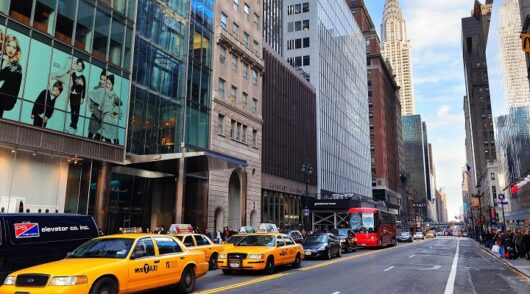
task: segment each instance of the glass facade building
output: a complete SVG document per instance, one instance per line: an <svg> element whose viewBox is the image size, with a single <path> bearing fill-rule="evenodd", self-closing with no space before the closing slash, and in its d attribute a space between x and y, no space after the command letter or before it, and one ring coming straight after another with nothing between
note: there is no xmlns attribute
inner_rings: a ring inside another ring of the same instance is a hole
<svg viewBox="0 0 530 294"><path fill-rule="evenodd" d="M96 206L98 190L102 187L117 188L102 177L100 171L109 167L113 163L122 163L124 158L129 107L129 96L136 10L136 0L89 1L85 0L2 0L0 4L0 154L0 200L1 212L68 212L94 215L100 209Z"/></svg>
<svg viewBox="0 0 530 294"><path fill-rule="evenodd" d="M530 219L530 209L528 209L528 203L530 203L530 190L527 184L516 194L512 194L510 188L512 184L518 183L524 178L530 174L530 151L528 147L530 144L530 107L519 107L517 108L511 108L508 114L496 118L496 138L498 154L499 172L500 193L505 194L511 208L510 212L506 213L506 219L510 221L518 222Z"/></svg>
<svg viewBox="0 0 530 294"><path fill-rule="evenodd" d="M317 133L318 189L320 193L351 193L372 197L371 181L369 108L368 103L366 52L366 42L345 1L339 0L318 0L304 1L288 0L283 2L284 15L283 26L283 55L289 63L309 75L308 80L315 86L317 94Z"/></svg>
<svg viewBox="0 0 530 294"><path fill-rule="evenodd" d="M426 147L424 146L426 142L424 126L420 115L412 115L408 116L402 116L403 140L405 159L405 172L408 178L408 185L407 189L411 191L413 195L413 207L409 209L409 214L415 221L422 221L426 219L427 215L427 205L428 193L427 186L429 182L427 176L425 153Z"/></svg>
<svg viewBox="0 0 530 294"><path fill-rule="evenodd" d="M204 148L208 147L211 71L211 52L213 33L213 0L173 1L160 2L145 0L138 0L138 21L136 35L133 80L131 92L131 111L129 126L127 152L134 154L146 154L179 153L182 141L188 145Z"/></svg>

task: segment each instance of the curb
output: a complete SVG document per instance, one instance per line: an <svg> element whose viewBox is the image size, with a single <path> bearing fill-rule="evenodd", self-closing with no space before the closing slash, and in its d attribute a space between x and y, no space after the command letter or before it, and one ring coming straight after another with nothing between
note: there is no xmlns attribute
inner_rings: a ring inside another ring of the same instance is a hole
<svg viewBox="0 0 530 294"><path fill-rule="evenodd" d="M530 276L524 272L520 270L516 267L512 265L506 261L485 248L484 247L484 246L476 241L475 241L482 249L483 250L493 257L502 262L503 264L519 273L524 276L530 279Z"/></svg>

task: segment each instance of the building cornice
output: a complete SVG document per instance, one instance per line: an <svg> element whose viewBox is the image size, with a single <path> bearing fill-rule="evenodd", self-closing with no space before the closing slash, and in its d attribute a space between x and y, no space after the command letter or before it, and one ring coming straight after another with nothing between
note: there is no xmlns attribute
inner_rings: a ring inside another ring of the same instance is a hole
<svg viewBox="0 0 530 294"><path fill-rule="evenodd" d="M238 114L247 118L261 125L263 124L263 120L261 116L256 115L256 116L251 114L246 111L223 99L217 98L219 97L214 97L214 101L213 102L223 106L224 107L230 110L234 113Z"/></svg>
<svg viewBox="0 0 530 294"><path fill-rule="evenodd" d="M228 47L230 51L234 52L253 67L261 73L265 72L264 71L264 62L263 58L258 55L259 54L252 51L236 37L225 29L220 27L219 26L217 36L217 43Z"/></svg>

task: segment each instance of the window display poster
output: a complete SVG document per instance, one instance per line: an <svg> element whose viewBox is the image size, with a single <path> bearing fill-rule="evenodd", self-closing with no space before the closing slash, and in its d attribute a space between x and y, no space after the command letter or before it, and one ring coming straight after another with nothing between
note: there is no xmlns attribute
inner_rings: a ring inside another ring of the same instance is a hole
<svg viewBox="0 0 530 294"><path fill-rule="evenodd" d="M39 127L118 145L123 145L125 141L125 132L128 100L129 94L129 81L100 67L90 64L90 60L85 60L74 56L10 29L0 26L0 118L17 121Z"/></svg>

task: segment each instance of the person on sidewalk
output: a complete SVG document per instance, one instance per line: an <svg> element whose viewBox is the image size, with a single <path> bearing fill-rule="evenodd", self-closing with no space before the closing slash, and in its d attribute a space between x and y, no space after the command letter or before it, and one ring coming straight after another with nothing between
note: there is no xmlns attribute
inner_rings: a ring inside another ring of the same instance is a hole
<svg viewBox="0 0 530 294"><path fill-rule="evenodd" d="M523 235L521 230L519 229L517 229L515 234L514 237L514 243L518 257L523 258L524 258L523 253L524 255L523 246Z"/></svg>
<svg viewBox="0 0 530 294"><path fill-rule="evenodd" d="M527 260L530 260L530 229L527 229L527 230L523 237L523 248L524 252L523 257L526 257Z"/></svg>

